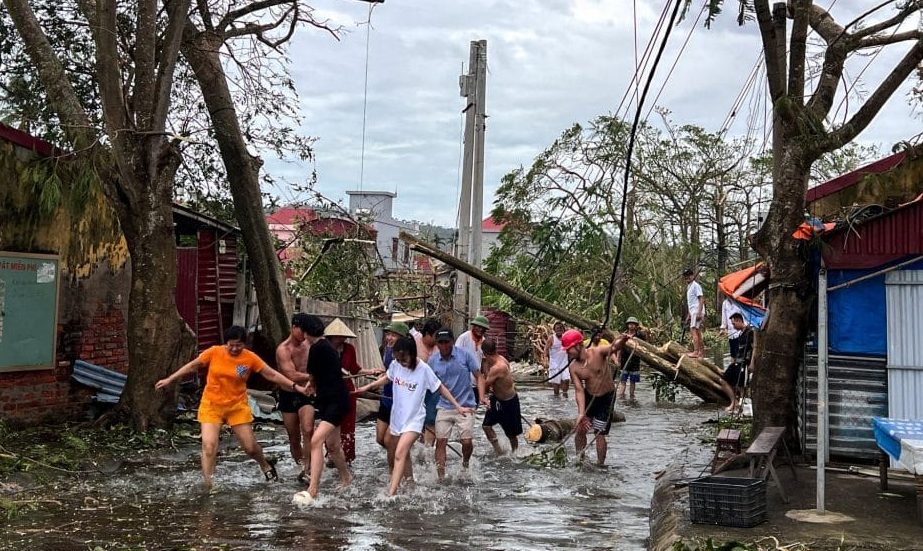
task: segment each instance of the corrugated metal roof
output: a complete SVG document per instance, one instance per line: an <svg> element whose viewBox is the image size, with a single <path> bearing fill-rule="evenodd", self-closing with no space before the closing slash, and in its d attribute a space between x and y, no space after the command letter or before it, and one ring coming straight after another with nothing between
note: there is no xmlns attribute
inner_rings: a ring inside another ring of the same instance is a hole
<svg viewBox="0 0 923 551"><path fill-rule="evenodd" d="M834 269L863 268L873 268L905 256L923 254L923 197L882 215L836 232L825 239L827 245L822 252L828 268Z"/></svg>
<svg viewBox="0 0 923 551"><path fill-rule="evenodd" d="M889 156L874 162L821 184L810 189L806 192L805 198L808 203L830 195L857 183L864 177L869 174L877 174L885 172L899 165L907 156L906 152L902 151Z"/></svg>
<svg viewBox="0 0 923 551"><path fill-rule="evenodd" d="M828 365L828 386L830 433L830 454L838 457L858 459L875 459L879 454L871 426L872 417L885 415L888 410L887 374L885 358L870 358L830 355ZM804 448L812 452L816 450L817 418L817 352L807 355L800 375L798 392L799 430Z"/></svg>

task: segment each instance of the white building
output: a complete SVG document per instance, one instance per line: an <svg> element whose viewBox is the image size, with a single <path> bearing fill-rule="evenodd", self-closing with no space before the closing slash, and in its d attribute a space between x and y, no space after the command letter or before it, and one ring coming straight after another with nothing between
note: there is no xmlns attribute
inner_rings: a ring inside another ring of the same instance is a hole
<svg viewBox="0 0 923 551"><path fill-rule="evenodd" d="M393 215L393 201L397 196L395 192L381 191L346 191L349 198L349 211L357 218L372 226L377 233L377 248L387 271L414 269L414 257L407 243L400 240L399 235L401 230L416 234L418 229L415 224L395 219Z"/></svg>

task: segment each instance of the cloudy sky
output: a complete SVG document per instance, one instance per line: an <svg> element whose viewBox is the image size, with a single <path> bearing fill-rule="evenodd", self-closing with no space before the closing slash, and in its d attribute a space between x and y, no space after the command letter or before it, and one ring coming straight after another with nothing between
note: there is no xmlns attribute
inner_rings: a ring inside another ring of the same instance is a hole
<svg viewBox="0 0 923 551"><path fill-rule="evenodd" d="M488 40L487 129L485 164L485 215L490 210L494 191L504 173L529 162L571 124L615 111L634 74L635 45L632 3L628 0L387 0L373 11L368 72L368 101L363 189L396 191L395 216L454 227L457 207L462 99L458 89L458 76L468 58L470 40ZM365 22L370 4L353 0L315 0L316 16L345 28L339 41L322 32L303 30L292 44L293 72L303 108L303 133L317 137L316 150L317 190L332 200L345 200L345 190L359 189L366 44ZM727 1L728 11L708 30L699 24L689 36L698 7L673 32L648 101L656 94L687 35L689 41L657 103L671 110L676 122L698 124L711 131L719 130L761 51L755 22L738 28L734 18L736 2ZM921 121L907 99L909 82L861 136L859 141L889 146L921 132ZM642 52L664 6L663 0L636 0L638 45ZM878 56L861 78L869 91L908 48L896 46ZM313 167L268 159L266 168L278 176L301 181ZM838 21L849 21L868 6L861 0L839 0L831 12ZM748 111L745 104L729 133L746 133ZM856 76L868 62L868 57L853 61L846 72ZM281 191L282 199L299 199L289 192Z"/></svg>

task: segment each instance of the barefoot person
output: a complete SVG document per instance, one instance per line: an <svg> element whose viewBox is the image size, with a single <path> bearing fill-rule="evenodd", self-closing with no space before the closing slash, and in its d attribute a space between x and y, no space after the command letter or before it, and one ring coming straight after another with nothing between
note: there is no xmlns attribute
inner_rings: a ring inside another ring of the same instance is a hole
<svg viewBox="0 0 923 551"><path fill-rule="evenodd" d="M688 356L692 358L700 358L704 356L704 347L701 330L705 314L704 294L700 285L696 280L697 275L690 267L684 270L683 275L687 283L687 320L689 324L694 350Z"/></svg>
<svg viewBox="0 0 923 551"><path fill-rule="evenodd" d="M636 385L640 380L640 357L631 353L630 351L623 349L618 352L618 363L621 369L621 375L619 380L618 393L618 398L625 399L626 385L630 388L629 396L631 400L635 400L635 393ZM627 329L625 335L629 337L647 341L649 338L646 331L642 330L638 319L634 317L629 317L626 322Z"/></svg>
<svg viewBox="0 0 923 551"><path fill-rule="evenodd" d="M576 330L568 330L562 337L562 344L571 361L570 367L577 405L577 422L575 436L576 451L582 459L587 443L587 433L592 429L595 435L598 466L604 465L607 452L607 436L611 426L611 414L615 391L613 379L608 362L609 357L619 351L628 337L622 335L611 345L600 345L589 348L585 347L582 334Z"/></svg>
<svg viewBox="0 0 923 551"><path fill-rule="evenodd" d="M306 484L309 478L310 462L310 444L314 428L315 417L314 398L297 392L290 392L283 387L279 393L278 407L282 415L284 426L288 435L291 454L295 462L302 465L302 470L297 477L299 481ZM297 313L292 318L290 336L276 348L276 363L281 373L298 384L306 385L310 381L306 371L309 348L304 331L307 314Z"/></svg>
<svg viewBox="0 0 923 551"><path fill-rule="evenodd" d="M567 369L568 361L567 353L563 348L561 344L561 337L566 329L562 322L556 322L553 327L553 332L546 342L545 351L548 358L547 366L549 381L552 386L555 397L559 396L559 392L563 390L564 397L567 398L570 376L569 369Z"/></svg>
<svg viewBox="0 0 923 551"><path fill-rule="evenodd" d="M225 345L212 346L168 377L157 381L154 388L159 391L193 373L199 368L207 367L206 385L199 405L198 414L201 430L202 450L201 465L205 487L211 486L215 469L220 430L223 423L230 426L243 450L258 463L267 481L279 480L274 465L267 461L253 433L252 426L253 419L246 392L246 382L252 373L259 373L269 381L291 390L303 393L307 390L268 366L254 353L245 349L246 330L239 326L230 326L225 333Z"/></svg>
<svg viewBox="0 0 923 551"><path fill-rule="evenodd" d="M515 387L508 361L497 353L496 342L492 339L486 339L482 346L485 357L481 368L482 372L480 392L481 403L488 408L481 427L498 456L504 452L500 445L493 426L499 423L509 441L511 454L515 454L518 447L518 436L523 433L520 403Z"/></svg>
<svg viewBox="0 0 923 551"><path fill-rule="evenodd" d="M323 336L325 327L321 319L316 316L308 315L305 321L304 331L310 347L307 364L307 372L310 377L309 388L315 395L316 416L318 423L311 440L310 484L308 490L311 498L316 498L319 490L319 485L324 466L324 450L325 446L339 473L341 486L349 486L352 476L347 466L341 445L340 426L349 412L350 398L342 373L340 357L332 346Z"/></svg>
<svg viewBox="0 0 923 551"><path fill-rule="evenodd" d="M412 479L412 468L410 458L410 453L422 430L425 416L424 398L427 390L439 393L456 408L460 414L473 415L473 410L460 405L445 386L439 380L428 365L417 358L415 340L411 337L403 337L396 342L393 349L394 360L388 367L386 374L374 382L359 388L356 392L365 392L382 386L389 382L393 383L393 402L389 430L393 438L395 463L391 473L389 488L389 495L395 495L403 478Z"/></svg>
<svg viewBox="0 0 923 551"><path fill-rule="evenodd" d="M391 444L391 435L389 428L393 404L393 385L390 381L383 385L379 408L377 415L376 428L376 442L386 450L389 472L394 468L393 446ZM398 340L409 335L409 330L405 323L395 322L387 326L383 332L383 344L381 350L384 368L387 369L393 360L393 348Z"/></svg>

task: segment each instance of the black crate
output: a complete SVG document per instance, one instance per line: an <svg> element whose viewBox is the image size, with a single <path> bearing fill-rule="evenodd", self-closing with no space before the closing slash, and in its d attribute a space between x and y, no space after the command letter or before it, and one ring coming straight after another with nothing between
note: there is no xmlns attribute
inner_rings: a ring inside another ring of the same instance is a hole
<svg viewBox="0 0 923 551"><path fill-rule="evenodd" d="M710 476L691 481L689 485L690 519L693 523L706 524L716 524L724 526L749 528L757 525L764 521L766 516L766 482L760 479Z"/></svg>

